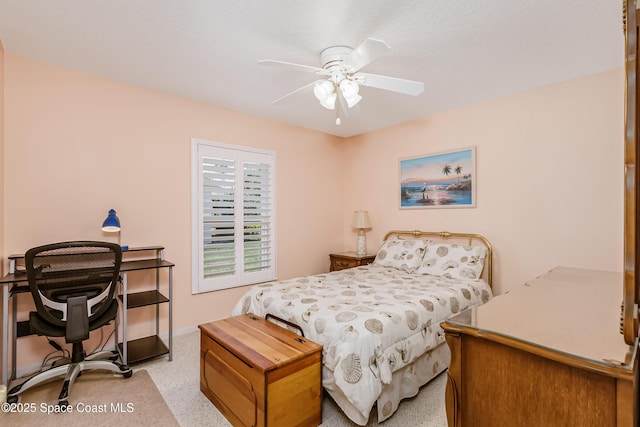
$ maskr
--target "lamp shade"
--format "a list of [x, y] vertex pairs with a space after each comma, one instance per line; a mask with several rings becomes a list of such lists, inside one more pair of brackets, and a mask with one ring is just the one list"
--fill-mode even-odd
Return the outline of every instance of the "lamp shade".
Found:
[[359, 90], [359, 86], [357, 82], [350, 80], [344, 79], [340, 83], [339, 87], [344, 98], [347, 103], [348, 108], [351, 108], [357, 104], [363, 98], [358, 94]]
[[317, 82], [314, 86], [314, 94], [324, 108], [331, 109], [335, 109], [335, 103], [337, 96], [334, 84], [327, 80]]
[[369, 218], [368, 211], [363, 210], [359, 210], [354, 212], [352, 222], [352, 227], [361, 229], [368, 228], [372, 228], [371, 222]]
[[102, 225], [102, 231], [109, 232], [117, 232], [121, 230], [121, 226], [119, 218], [118, 218], [114, 209], [110, 209], [107, 217], [104, 221]]

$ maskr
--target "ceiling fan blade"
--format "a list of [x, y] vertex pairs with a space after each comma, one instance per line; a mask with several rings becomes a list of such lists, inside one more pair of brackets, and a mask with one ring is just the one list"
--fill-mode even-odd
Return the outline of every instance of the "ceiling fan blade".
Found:
[[390, 48], [384, 41], [372, 38], [368, 38], [359, 46], [344, 60], [343, 65], [346, 66], [350, 73], [354, 73], [368, 64], [386, 55], [390, 52]]
[[363, 86], [371, 87], [396, 92], [408, 95], [416, 96], [420, 94], [424, 91], [424, 83], [416, 81], [367, 73], [359, 73], [355, 76], [358, 83]]
[[278, 98], [271, 102], [275, 103], [281, 100], [294, 94], [304, 90], [311, 86], [315, 85], [318, 82], [323, 80], [319, 80], [312, 82], [301, 87]]
[[275, 60], [259, 60], [258, 63], [262, 65], [270, 66], [280, 68], [298, 71], [308, 72], [321, 75], [328, 75], [329, 73], [325, 70], [321, 68], [299, 64]]

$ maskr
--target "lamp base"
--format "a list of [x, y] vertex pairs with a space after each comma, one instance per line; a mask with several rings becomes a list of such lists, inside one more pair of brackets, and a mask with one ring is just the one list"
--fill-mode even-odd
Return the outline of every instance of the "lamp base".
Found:
[[360, 229], [358, 235], [358, 236], [357, 257], [362, 257], [367, 255], [366, 248], [366, 238], [365, 233], [363, 229]]

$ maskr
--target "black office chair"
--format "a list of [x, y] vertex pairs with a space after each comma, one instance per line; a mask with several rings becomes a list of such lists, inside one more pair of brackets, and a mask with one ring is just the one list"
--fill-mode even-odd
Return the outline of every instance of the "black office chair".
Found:
[[119, 355], [117, 351], [100, 351], [87, 356], [83, 348], [83, 341], [89, 338], [89, 332], [115, 321], [116, 329], [118, 304], [116, 299], [122, 253], [120, 245], [104, 242], [63, 242], [36, 247], [27, 251], [25, 255], [25, 263], [30, 291], [35, 303], [36, 311], [29, 314], [29, 321], [32, 333], [49, 337], [65, 337], [65, 341], [72, 344], [71, 362], [67, 365], [58, 366], [39, 373], [11, 389], [7, 396], [8, 402], [17, 402], [19, 394], [34, 386], [62, 375], [66, 375], [59, 397], [59, 405], [67, 407], [70, 387], [83, 370], [104, 369], [123, 375], [126, 379], [132, 376], [132, 369], [117, 362]]

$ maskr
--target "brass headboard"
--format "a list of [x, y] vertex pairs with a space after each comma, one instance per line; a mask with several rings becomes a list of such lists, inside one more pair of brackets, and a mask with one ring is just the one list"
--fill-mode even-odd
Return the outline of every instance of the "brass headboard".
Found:
[[493, 287], [492, 276], [493, 276], [492, 257], [493, 253], [491, 243], [483, 236], [478, 234], [464, 233], [458, 233], [445, 231], [437, 232], [414, 230], [393, 230], [386, 233], [383, 240], [386, 240], [393, 235], [397, 237], [406, 236], [410, 236], [414, 238], [431, 237], [438, 237], [444, 240], [451, 239], [464, 239], [468, 241], [468, 245], [472, 246], [474, 242], [480, 241], [487, 249], [487, 254], [485, 260], [485, 265], [487, 277], [487, 282], [490, 287]]

